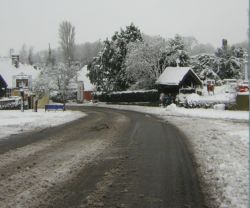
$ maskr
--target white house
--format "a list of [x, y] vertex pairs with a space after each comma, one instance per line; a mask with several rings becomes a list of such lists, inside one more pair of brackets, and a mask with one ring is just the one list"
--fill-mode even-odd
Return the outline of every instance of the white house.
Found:
[[12, 59], [8, 57], [0, 57], [0, 74], [3, 79], [7, 85], [7, 89], [5, 89], [6, 93], [6, 96], [15, 95], [19, 95], [19, 91], [21, 88], [25, 90], [26, 93], [32, 91], [33, 83], [34, 81], [38, 76], [40, 72], [39, 70], [33, 68], [33, 66], [29, 65], [24, 65], [20, 63], [19, 62], [18, 67], [15, 67], [12, 62]]

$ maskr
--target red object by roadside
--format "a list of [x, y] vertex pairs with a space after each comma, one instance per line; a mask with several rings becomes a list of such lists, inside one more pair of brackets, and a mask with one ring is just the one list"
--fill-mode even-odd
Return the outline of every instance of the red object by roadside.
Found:
[[84, 91], [84, 100], [91, 101], [93, 99], [92, 95], [92, 91]]
[[239, 85], [238, 91], [241, 92], [248, 92], [249, 91], [249, 87], [246, 85]]

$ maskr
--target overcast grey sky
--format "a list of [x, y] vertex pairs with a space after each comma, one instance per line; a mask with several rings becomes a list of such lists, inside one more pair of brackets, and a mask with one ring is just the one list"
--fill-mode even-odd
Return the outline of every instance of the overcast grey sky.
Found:
[[144, 33], [151, 35], [159, 35], [165, 38], [169, 38], [178, 33], [185, 36], [194, 36], [202, 43], [211, 43], [216, 47], [220, 47], [222, 38], [228, 39], [229, 44], [240, 42], [247, 39], [248, 23], [248, 0], [0, 0], [0, 55], [4, 55], [8, 54], [9, 49], [13, 48], [18, 52], [24, 42], [28, 46], [32, 46], [37, 50], [48, 48], [48, 43], [50, 43], [52, 48], [58, 47], [58, 31], [59, 25], [64, 19], [69, 21], [76, 27], [76, 43], [92, 42], [99, 39], [103, 40], [111, 37], [114, 32], [128, 25], [132, 22]]

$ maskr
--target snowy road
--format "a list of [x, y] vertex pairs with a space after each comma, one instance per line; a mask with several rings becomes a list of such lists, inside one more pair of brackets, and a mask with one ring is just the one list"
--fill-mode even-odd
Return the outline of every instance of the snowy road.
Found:
[[27, 133], [20, 136], [12, 136], [9, 140], [0, 140], [0, 207], [119, 207], [172, 207], [203, 207], [203, 198], [186, 143], [185, 137], [172, 126], [161, 121], [151, 116], [133, 112], [119, 111], [108, 109], [81, 107], [74, 107], [74, 109], [83, 110], [88, 116], [64, 125], [34, 133]]
[[249, 153], [249, 112], [245, 111], [231, 111], [207, 109], [190, 109], [180, 108], [172, 104], [166, 108], [158, 107], [152, 107], [129, 105], [108, 105], [101, 103], [96, 104], [84, 104], [84, 105], [124, 110], [139, 112], [156, 116], [168, 123], [175, 126], [187, 136], [187, 140], [191, 148], [198, 173], [199, 173], [202, 184], [202, 189], [207, 206], [213, 208], [229, 208], [227, 207], [247, 208], [249, 199], [249, 181], [248, 177], [249, 167], [248, 163]]

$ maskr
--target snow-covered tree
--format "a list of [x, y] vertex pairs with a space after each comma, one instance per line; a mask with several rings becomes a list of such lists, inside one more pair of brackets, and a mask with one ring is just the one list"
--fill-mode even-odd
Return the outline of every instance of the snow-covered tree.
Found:
[[201, 54], [199, 55], [193, 56], [191, 60], [191, 65], [193, 69], [197, 74], [200, 78], [202, 80], [211, 79], [220, 80], [220, 78], [217, 73], [218, 72], [217, 63], [217, 59], [215, 55], [211, 54]]
[[214, 54], [201, 54], [193, 57], [191, 65], [192, 65], [195, 72], [199, 75], [201, 79], [204, 79], [211, 78], [216, 80], [221, 79], [242, 78], [243, 56], [245, 52], [246, 51], [242, 48], [238, 48], [234, 46], [232, 46], [232, 47], [227, 44], [227, 40], [223, 40], [222, 48], [218, 48]]
[[246, 40], [238, 43], [236, 43], [232, 45], [236, 48], [240, 48], [247, 52], [249, 51], [249, 42]]
[[184, 41], [182, 37], [181, 36], [177, 34], [174, 38], [168, 40], [167, 43], [166, 51], [163, 53], [162, 52], [161, 62], [160, 60], [161, 65], [168, 66], [177, 66], [177, 60], [179, 60], [179, 66], [184, 67], [189, 65], [190, 58], [185, 47]]
[[216, 73], [222, 78], [220, 79], [231, 78], [241, 78], [242, 76], [242, 68], [241, 70], [243, 59], [243, 53], [244, 55], [243, 49], [236, 49], [235, 47], [231, 47], [227, 44], [227, 40], [223, 38], [222, 43], [222, 47], [217, 49], [217, 50], [215, 53], [215, 54], [217, 58], [216, 63], [216, 67], [218, 68], [218, 72]]
[[159, 62], [162, 54], [165, 50], [166, 42], [163, 38], [159, 37], [152, 37], [143, 35], [144, 42], [133, 42], [128, 45], [128, 52], [126, 58], [125, 64], [126, 70], [126, 74], [132, 85], [130, 88], [135, 89], [150, 89], [154, 88], [155, 82], [164, 69], [164, 67]]
[[69, 85], [71, 80], [76, 78], [79, 70], [79, 66], [72, 64], [69, 68], [66, 64], [62, 63], [58, 63], [55, 65], [49, 65], [43, 68], [40, 73], [38, 77], [35, 81], [34, 88], [34, 90], [40, 97], [44, 95], [48, 94], [52, 91], [58, 92], [57, 93], [59, 97], [60, 95], [60, 100], [64, 102], [66, 102], [67, 98], [71, 92], [69, 90]]
[[42, 70], [39, 75], [34, 82], [33, 89], [33, 90], [35, 93], [37, 98], [40, 99], [45, 95], [48, 95], [50, 91], [54, 89], [54, 88], [51, 83], [51, 77], [46, 74], [44, 74], [46, 73]]
[[56, 89], [54, 90], [58, 91], [61, 96], [62, 101], [65, 102], [67, 98], [68, 93], [68, 89], [71, 78], [72, 79], [77, 76], [77, 72], [79, 68], [76, 67], [72, 65], [73, 66], [69, 67], [62, 63], [60, 63], [53, 67], [53, 72], [52, 76], [53, 78], [54, 84], [56, 87]]
[[127, 53], [127, 47], [129, 43], [133, 42], [142, 41], [141, 31], [133, 24], [129, 25], [131, 26], [127, 26], [125, 30], [121, 29], [120, 32], [115, 32], [111, 39], [104, 41], [103, 47], [102, 51], [98, 55], [98, 56], [94, 58], [92, 62], [88, 65], [89, 75], [91, 82], [96, 85], [98, 90], [111, 91], [116, 90], [114, 91], [126, 90], [129, 86], [129, 80], [127, 80], [125, 69], [125, 60]]
[[234, 78], [238, 79], [242, 77], [242, 70], [241, 72], [242, 63], [239, 58], [233, 57], [235, 56], [230, 56], [230, 57], [226, 59], [227, 58], [222, 58], [218, 57], [217, 59], [218, 75], [223, 79], [227, 79]]

